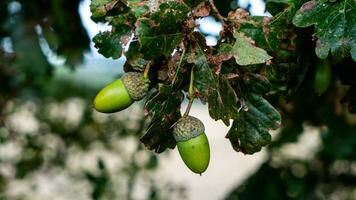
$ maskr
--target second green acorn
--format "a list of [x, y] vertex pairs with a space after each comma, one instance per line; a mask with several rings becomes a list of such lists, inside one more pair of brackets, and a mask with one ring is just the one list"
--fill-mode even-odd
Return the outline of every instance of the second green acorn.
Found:
[[194, 117], [190, 116], [185, 116], [180, 118], [176, 124], [173, 129], [173, 134], [175, 139], [177, 143], [178, 150], [182, 159], [188, 168], [195, 173], [201, 174], [201, 173], [205, 172], [209, 164], [210, 158], [210, 150], [209, 143], [207, 137], [205, 133], [205, 129], [203, 123], [198, 119]]
[[134, 101], [138, 101], [142, 99], [147, 94], [149, 87], [149, 79], [145, 78], [141, 73], [133, 72], [129, 72], [124, 74], [121, 78], [110, 83], [103, 88], [96, 96], [94, 100], [94, 107], [97, 111], [105, 113], [111, 113], [120, 111], [125, 109], [131, 105]]

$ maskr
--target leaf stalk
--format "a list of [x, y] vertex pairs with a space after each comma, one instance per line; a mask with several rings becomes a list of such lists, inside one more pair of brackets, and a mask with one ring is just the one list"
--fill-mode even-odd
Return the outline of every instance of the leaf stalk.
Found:
[[172, 86], [173, 86], [176, 80], [181, 66], [183, 59], [185, 55], [186, 49], [183, 49], [182, 54], [180, 58], [178, 66], [174, 77], [172, 81]]
[[186, 110], [184, 114], [184, 117], [187, 117], [188, 116], [194, 100], [195, 98], [194, 80], [194, 67], [192, 67], [190, 77], [190, 81], [188, 93], [189, 102], [187, 106]]
[[151, 62], [150, 62], [146, 65], [143, 76], [146, 80], [147, 79], [149, 71], [151, 66]]

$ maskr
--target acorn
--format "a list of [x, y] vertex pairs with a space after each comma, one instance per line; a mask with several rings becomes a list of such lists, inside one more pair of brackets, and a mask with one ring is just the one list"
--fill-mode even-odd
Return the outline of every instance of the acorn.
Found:
[[206, 170], [209, 164], [210, 158], [210, 149], [208, 139], [205, 133], [205, 129], [203, 123], [198, 119], [194, 117], [190, 116], [186, 116], [179, 119], [175, 125], [173, 129], [173, 134], [175, 139], [177, 143], [178, 150], [182, 159], [188, 168], [195, 173], [201, 174]]
[[96, 110], [103, 113], [111, 113], [120, 111], [125, 109], [131, 105], [135, 101], [139, 101], [147, 94], [149, 86], [149, 79], [144, 77], [141, 73], [133, 72], [129, 72], [124, 74], [121, 78], [110, 83], [103, 88], [96, 96], [93, 103]]

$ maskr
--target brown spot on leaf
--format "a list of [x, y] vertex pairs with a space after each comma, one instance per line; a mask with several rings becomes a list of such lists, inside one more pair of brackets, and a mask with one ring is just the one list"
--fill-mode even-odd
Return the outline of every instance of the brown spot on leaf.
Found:
[[263, 18], [263, 31], [265, 35], [268, 35], [271, 31], [269, 27], [268, 26], [271, 21], [271, 18], [266, 16]]
[[196, 91], [195, 96], [200, 99], [202, 104], [205, 105], [208, 101], [207, 95], [206, 97], [205, 95], [198, 92], [197, 93]]
[[198, 7], [197, 7], [193, 15], [195, 16], [193, 17], [205, 17], [209, 15], [211, 10], [210, 6], [205, 4], [202, 4]]
[[187, 62], [190, 63], [195, 63], [196, 56], [195, 53], [188, 53], [186, 54], [187, 56]]
[[239, 36], [242, 38], [246, 41], [250, 43], [251, 45], [256, 46], [255, 43], [255, 42], [252, 38], [247, 36], [243, 33], [242, 32], [237, 34], [241, 35]]
[[232, 53], [223, 53], [221, 54], [220, 54], [212, 56], [209, 57], [209, 63], [210, 63], [215, 66], [214, 69], [214, 73], [217, 75], [219, 75], [221, 70], [221, 68], [223, 61], [226, 61], [232, 58]]
[[184, 32], [190, 32], [190, 30], [195, 28], [196, 27], [195, 20], [193, 18], [189, 18], [184, 22], [183, 31]]
[[303, 12], [313, 9], [316, 5], [316, 1], [314, 0], [307, 2], [304, 4], [302, 6], [299, 11], [302, 12]]
[[145, 6], [146, 4], [146, 2], [139, 2], [138, 1], [137, 6]]
[[274, 126], [272, 130], [273, 130], [277, 129], [281, 127], [281, 122], [277, 121], [279, 122], [275, 122]]
[[220, 74], [221, 68], [222, 67], [222, 63], [218, 63], [220, 64], [215, 65], [214, 69], [213, 69], [215, 74], [218, 75]]
[[158, 63], [156, 63], [155, 68], [158, 69], [158, 78], [159, 80], [164, 81], [168, 78], [168, 70], [169, 72], [168, 66], [168, 62], [170, 62], [165, 60], [163, 61], [162, 61]]
[[231, 52], [229, 53], [225, 53], [219, 54], [215, 56], [211, 57], [211, 59], [209, 60], [212, 64], [217, 65], [215, 64], [220, 64], [224, 61], [226, 61], [232, 58], [233, 54]]
[[230, 80], [231, 79], [233, 79], [239, 77], [239, 75], [234, 73], [230, 73], [226, 75], [226, 78]]
[[167, 66], [168, 68], [166, 72], [169, 80], [170, 82], [172, 81], [174, 77], [176, 72], [176, 67], [177, 69], [180, 59], [181, 55], [182, 54], [177, 51], [177, 53], [176, 51], [168, 62]]
[[239, 22], [243, 22], [248, 20], [249, 14], [247, 11], [241, 8], [238, 8], [238, 9], [234, 11], [230, 11], [228, 14], [228, 19], [233, 20], [237, 20]]
[[[156, 27], [159, 25], [154, 21], [152, 20], [148, 20], [148, 23], [151, 28]], [[140, 27], [140, 24], [143, 23], [139, 20], [137, 20], [135, 24], [135, 27]], [[142, 20], [146, 20], [148, 18], [141, 18]], [[139, 35], [138, 33], [137, 35]], [[137, 33], [137, 30], [136, 31]]]
[[144, 115], [144, 116], [148, 116], [149, 114], [149, 110], [145, 108], [143, 111]]
[[266, 65], [271, 65], [272, 64], [272, 60], [270, 59], [268, 60], [266, 60]]
[[168, 76], [167, 72], [168, 74], [168, 70], [165, 66], [164, 68], [161, 68], [158, 72], [158, 79], [162, 81], [166, 80]]
[[121, 35], [120, 41], [122, 45], [126, 46], [130, 40], [131, 36], [129, 35], [123, 35], [122, 37]]
[[271, 21], [271, 17], [265, 16], [263, 18], [263, 25], [268, 25]]
[[117, 1], [113, 1], [111, 2], [110, 2], [104, 5], [106, 11], [110, 11], [111, 10], [115, 7], [118, 2]]

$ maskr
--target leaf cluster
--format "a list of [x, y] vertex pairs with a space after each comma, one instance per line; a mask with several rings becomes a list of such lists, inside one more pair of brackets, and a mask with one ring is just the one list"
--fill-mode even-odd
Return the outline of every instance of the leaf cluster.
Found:
[[[355, 0], [348, 0], [329, 2], [314, 0], [306, 2], [302, 0], [288, 1], [267, 0], [267, 9], [274, 15], [270, 17], [250, 16], [248, 12], [240, 8], [231, 11], [224, 17], [212, 1], [177, 1], [91, 0], [92, 20], [99, 22], [108, 22], [112, 27], [111, 31], [98, 34], [94, 39], [95, 45], [104, 56], [117, 58], [123, 53], [127, 58], [125, 65], [125, 71], [142, 71], [149, 62], [151, 66], [150, 78], [156, 91], [147, 99], [145, 113], [151, 120], [148, 130], [141, 140], [148, 148], [160, 153], [167, 148], [174, 148], [175, 143], [172, 137], [172, 126], [180, 117], [180, 107], [188, 88], [190, 72], [194, 73], [194, 89], [195, 97], [208, 104], [210, 117], [216, 120], [221, 120], [228, 126], [232, 122], [231, 130], [226, 135], [235, 150], [248, 154], [253, 154], [271, 142], [269, 131], [279, 128], [282, 121], [280, 113], [266, 98], [272, 95], [277, 101], [279, 96], [291, 99], [303, 81], [307, 72], [318, 59], [329, 59], [336, 64], [351, 58], [355, 60], [356, 18]], [[208, 46], [202, 33], [198, 31], [196, 20], [208, 16], [213, 16], [220, 20], [223, 27], [216, 46]], [[350, 95], [349, 103], [354, 101], [354, 95]], [[124, 50], [123, 46], [128, 46], [128, 51]], [[309, 28], [313, 24], [315, 29]]]

